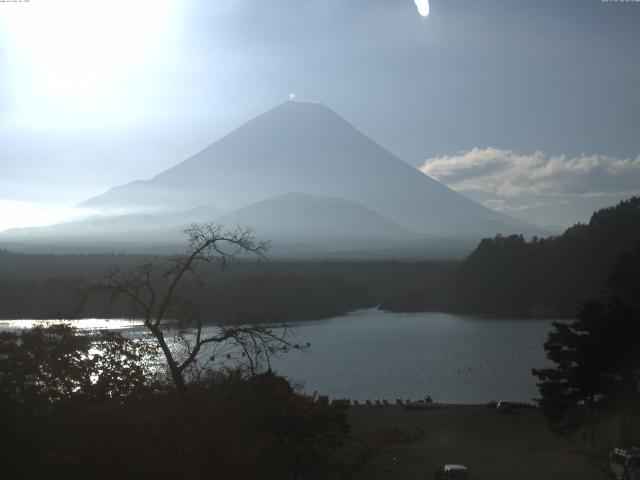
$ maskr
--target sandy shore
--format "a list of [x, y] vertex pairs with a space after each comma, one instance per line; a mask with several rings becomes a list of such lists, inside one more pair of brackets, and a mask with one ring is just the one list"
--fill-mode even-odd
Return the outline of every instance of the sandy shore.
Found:
[[401, 407], [361, 407], [349, 409], [349, 418], [354, 433], [359, 434], [397, 427], [408, 430], [419, 428], [424, 431], [424, 439], [408, 446], [397, 446], [382, 453], [366, 465], [360, 478], [377, 479], [430, 479], [438, 465], [445, 463], [462, 463], [469, 467], [474, 480], [530, 480], [602, 479], [606, 478], [579, 456], [571, 452], [580, 446], [553, 435], [549, 430], [542, 414], [538, 409], [519, 410], [512, 414], [501, 414], [484, 406], [464, 406], [458, 405], [436, 410], [418, 411], [408, 411]]

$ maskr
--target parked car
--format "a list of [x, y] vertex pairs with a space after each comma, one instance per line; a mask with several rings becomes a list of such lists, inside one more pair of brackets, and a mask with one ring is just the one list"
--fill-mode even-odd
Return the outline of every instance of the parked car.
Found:
[[434, 474], [434, 480], [467, 480], [471, 478], [469, 473], [469, 469], [465, 466], [460, 464], [446, 464], [439, 467]]
[[496, 406], [497, 411], [500, 413], [510, 413], [514, 411], [513, 406], [510, 402], [504, 401], [499, 401]]
[[627, 449], [619, 448], [615, 448], [610, 452], [609, 459], [609, 464], [613, 478], [617, 480], [640, 480], [640, 448], [636, 447]]

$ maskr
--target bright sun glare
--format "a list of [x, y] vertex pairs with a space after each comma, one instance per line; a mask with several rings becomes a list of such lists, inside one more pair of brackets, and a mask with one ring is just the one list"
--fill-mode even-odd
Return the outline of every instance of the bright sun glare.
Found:
[[421, 16], [425, 17], [429, 15], [430, 9], [429, 4], [429, 0], [414, 0], [414, 1]]
[[163, 33], [169, 20], [170, 0], [54, 0], [35, 0], [28, 3], [5, 4], [0, 19], [0, 34], [5, 34], [12, 66], [20, 70], [20, 78], [28, 77], [28, 83], [23, 87], [43, 100], [61, 101], [89, 98], [112, 84], [127, 68], [134, 68]]

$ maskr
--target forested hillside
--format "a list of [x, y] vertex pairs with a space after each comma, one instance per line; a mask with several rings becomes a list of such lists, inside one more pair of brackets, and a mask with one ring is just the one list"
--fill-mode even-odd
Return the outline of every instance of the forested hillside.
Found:
[[527, 241], [521, 236], [499, 236], [483, 240], [461, 266], [458, 275], [455, 308], [466, 312], [542, 316], [573, 316], [578, 305], [587, 298], [598, 297], [602, 295], [608, 274], [621, 254], [633, 250], [640, 242], [640, 198], [634, 197], [615, 206], [599, 210], [593, 214], [588, 224], [578, 224], [568, 229], [560, 236]]

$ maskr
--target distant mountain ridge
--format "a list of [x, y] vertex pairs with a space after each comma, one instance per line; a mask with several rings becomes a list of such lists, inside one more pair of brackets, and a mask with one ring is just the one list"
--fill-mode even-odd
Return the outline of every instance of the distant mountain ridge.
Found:
[[449, 189], [388, 152], [324, 105], [315, 103], [287, 102], [251, 120], [195, 155], [146, 181], [138, 181], [112, 189], [83, 203], [84, 207], [102, 208], [143, 207], [188, 208], [198, 205], [213, 205], [226, 211], [233, 211], [287, 192], [298, 191], [313, 195], [350, 200], [408, 229], [429, 237], [465, 236], [474, 238], [499, 233], [536, 233], [542, 229], [486, 208]]

